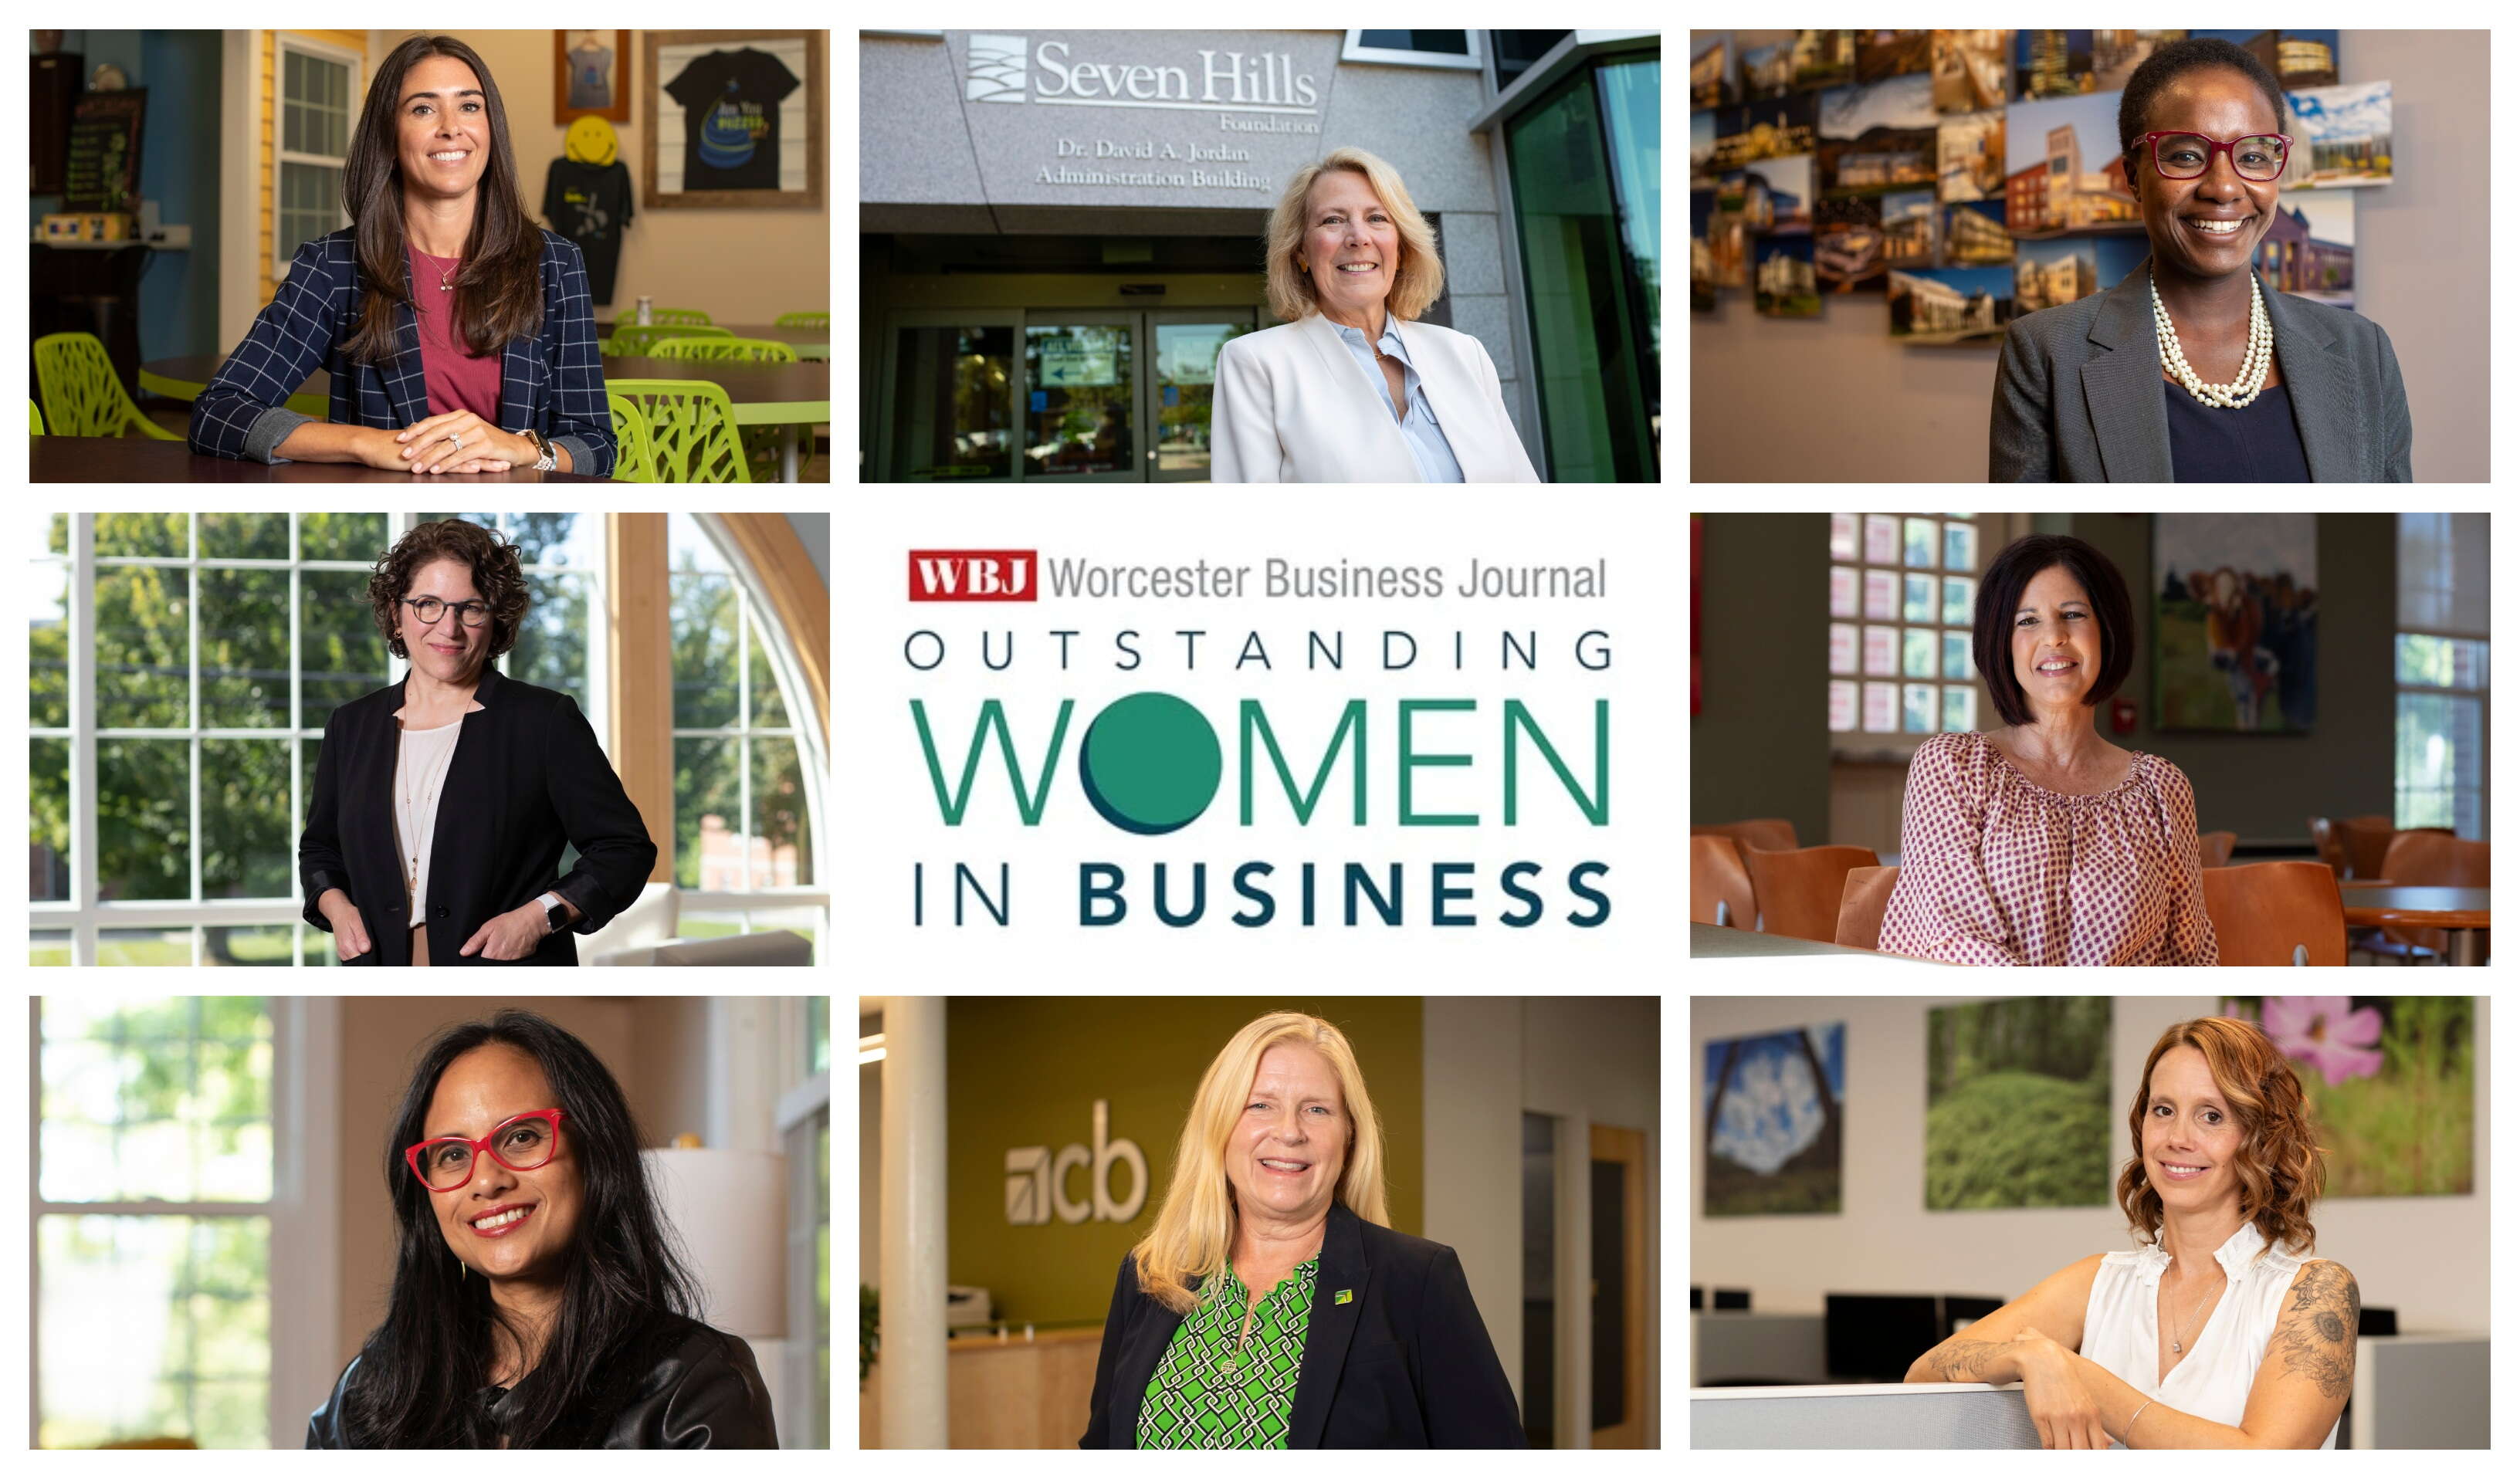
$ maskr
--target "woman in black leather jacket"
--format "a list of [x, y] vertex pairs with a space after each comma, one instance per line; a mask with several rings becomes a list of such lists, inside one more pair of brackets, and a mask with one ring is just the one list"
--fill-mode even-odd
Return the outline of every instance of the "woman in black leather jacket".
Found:
[[777, 1448], [770, 1399], [746, 1342], [695, 1321], [698, 1288], [668, 1243], [639, 1156], [637, 1129], [615, 1080], [582, 1041], [539, 1016], [513, 1010], [443, 1032], [424, 1053], [388, 1137], [385, 1169], [400, 1236], [388, 1313], [309, 1421], [307, 1448]]

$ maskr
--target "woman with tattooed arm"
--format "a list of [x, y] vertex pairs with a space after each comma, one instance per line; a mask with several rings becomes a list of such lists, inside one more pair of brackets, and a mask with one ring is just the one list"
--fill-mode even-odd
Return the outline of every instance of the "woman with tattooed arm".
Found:
[[2119, 1176], [2119, 1201], [2144, 1247], [2086, 1257], [1920, 1357], [1906, 1375], [1909, 1382], [2020, 1382], [2044, 1448], [2331, 1448], [2355, 1371], [2360, 1286], [2342, 1264], [2309, 1256], [2316, 1234], [2308, 1213], [2324, 1187], [2324, 1151], [2316, 1144], [2300, 1083], [2289, 1063], [2253, 1022], [2211, 1016], [2176, 1024], [2152, 1048], [2129, 1123], [2136, 1157]]

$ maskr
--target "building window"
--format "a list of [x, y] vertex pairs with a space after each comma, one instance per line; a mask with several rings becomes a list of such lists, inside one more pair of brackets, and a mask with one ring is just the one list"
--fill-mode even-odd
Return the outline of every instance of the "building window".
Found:
[[1531, 66], [1572, 32], [1567, 30], [1495, 30], [1488, 33], [1490, 47], [1494, 60], [1495, 87], [1501, 92], [1511, 85]]
[[762, 609], [699, 516], [677, 513], [669, 516], [675, 806], [675, 881], [685, 892], [678, 932], [692, 939], [770, 929], [793, 929], [819, 946], [828, 904], [816, 872], [813, 784], [797, 720], [799, 689], [781, 679], [784, 652]]
[[1832, 514], [1830, 531], [1828, 723], [1832, 734], [1925, 736], [1977, 730], [1979, 684], [1972, 651], [1977, 582], [1987, 554], [1978, 515], [1967, 514]]
[[298, 246], [350, 224], [342, 207], [341, 182], [359, 92], [357, 57], [280, 31], [274, 35], [275, 96], [280, 112], [274, 144], [274, 277], [284, 276]]
[[1599, 64], [1571, 74], [1506, 123], [1506, 142], [1550, 481], [1648, 481], [1659, 477], [1658, 288], [1659, 192], [1659, 61]]
[[2403, 512], [2399, 516], [2395, 824], [2400, 828], [2450, 827], [2463, 839], [2485, 839], [2490, 775], [2490, 660], [2489, 515]]
[[1387, 30], [1354, 29], [1347, 32], [1340, 56], [1341, 63], [1366, 63], [1476, 70], [1485, 67], [1484, 32], [1457, 30]]
[[[30, 963], [37, 964], [178, 965], [338, 964], [328, 934], [303, 922], [294, 861], [326, 720], [336, 706], [398, 681], [404, 669], [376, 628], [366, 591], [377, 557], [414, 523], [457, 515], [315, 513], [40, 513], [30, 618]], [[536, 605], [515, 649], [499, 661], [505, 674], [572, 694], [604, 739], [603, 671], [603, 515], [570, 514], [460, 515], [503, 529], [518, 547]]]
[[287, 1101], [272, 1015], [262, 998], [135, 998], [82, 991], [77, 997], [39, 999], [34, 1045], [42, 1128], [34, 1140], [35, 1403], [39, 1448], [88, 1448], [122, 1439], [184, 1439], [201, 1448], [274, 1447], [272, 1330], [291, 1326], [273, 1305], [288, 1295], [272, 1280], [275, 1173], [274, 1103]]

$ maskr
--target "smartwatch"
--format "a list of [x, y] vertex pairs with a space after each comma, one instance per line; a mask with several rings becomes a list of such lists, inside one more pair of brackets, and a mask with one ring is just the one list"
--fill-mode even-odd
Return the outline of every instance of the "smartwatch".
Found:
[[537, 428], [528, 426], [523, 433], [535, 446], [540, 457], [535, 466], [535, 471], [557, 471], [557, 455], [551, 440]]
[[567, 927], [567, 914], [566, 907], [556, 893], [547, 891], [536, 901], [543, 905], [548, 926], [548, 933], [560, 933]]

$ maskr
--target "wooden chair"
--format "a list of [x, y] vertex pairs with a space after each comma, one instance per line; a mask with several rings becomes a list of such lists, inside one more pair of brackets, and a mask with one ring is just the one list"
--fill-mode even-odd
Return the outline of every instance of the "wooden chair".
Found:
[[1847, 873], [1836, 926], [1835, 944], [1877, 951], [1886, 908], [1897, 882], [1900, 869], [1896, 866], [1859, 867]]
[[1793, 850], [1799, 845], [1793, 824], [1787, 819], [1756, 819], [1746, 821], [1719, 824], [1691, 824], [1690, 835], [1713, 834], [1730, 836], [1746, 847], [1776, 851]]
[[1691, 922], [1720, 923], [1749, 931], [1755, 927], [1758, 917], [1753, 886], [1736, 843], [1731, 837], [1720, 835], [1693, 835], [1690, 840]]
[[2389, 842], [2396, 832], [2393, 819], [2385, 816], [2367, 815], [2338, 820], [2334, 825], [2339, 834], [2351, 878], [2371, 879], [2387, 876], [2381, 870]]
[[2207, 869], [2228, 866], [2236, 840], [2236, 833], [2227, 830], [2201, 833], [2199, 837], [2200, 868]]
[[2311, 836], [2320, 861], [2327, 865], [2341, 878], [2347, 865], [2340, 838], [2330, 819], [2323, 817], [2310, 817], [2308, 823]]
[[[2442, 828], [2401, 830], [2392, 840], [2383, 862], [2381, 875], [2395, 883], [2415, 886], [2490, 887], [2490, 842], [2461, 840]], [[2359, 941], [2355, 947], [2384, 958], [2397, 959], [2402, 964], [2448, 958], [2449, 937], [2446, 930], [2383, 925], [2376, 940]], [[2489, 933], [2479, 944], [2491, 944]]]
[[1834, 944], [1840, 908], [1845, 892], [1846, 875], [1854, 869], [1879, 867], [1878, 857], [1870, 848], [1825, 845], [1782, 851], [1745, 848], [1742, 853], [1760, 914], [1760, 931]]
[[2346, 965], [2348, 954], [2342, 900], [2334, 874], [2321, 863], [2294, 860], [2221, 867], [2202, 874], [2205, 911], [2215, 928], [2221, 965]]

